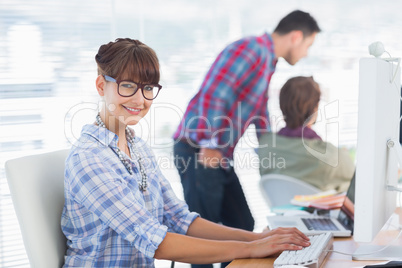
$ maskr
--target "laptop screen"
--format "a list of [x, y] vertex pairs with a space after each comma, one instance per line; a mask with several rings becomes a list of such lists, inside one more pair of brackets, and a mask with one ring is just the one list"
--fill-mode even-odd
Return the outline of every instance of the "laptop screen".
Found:
[[355, 193], [355, 174], [354, 174], [347, 191], [345, 199], [338, 216], [338, 221], [347, 229], [352, 231], [353, 234], [354, 217], [354, 213]]

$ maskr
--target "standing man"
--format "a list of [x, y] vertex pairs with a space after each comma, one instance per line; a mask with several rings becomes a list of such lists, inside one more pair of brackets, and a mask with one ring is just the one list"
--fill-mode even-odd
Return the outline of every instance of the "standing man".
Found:
[[238, 178], [233, 169], [233, 152], [238, 141], [251, 123], [255, 124], [257, 133], [270, 130], [267, 105], [268, 97], [268, 87], [279, 57], [284, 58], [291, 66], [306, 56], [309, 48], [313, 44], [316, 34], [321, 31], [314, 18], [308, 13], [296, 9], [281, 20], [271, 35], [266, 32], [262, 35], [243, 38], [227, 46], [218, 56], [208, 72], [198, 92], [190, 102], [179, 126], [174, 136], [175, 143], [174, 148], [175, 162], [178, 169], [183, 187], [185, 199], [191, 211], [196, 211], [204, 218], [228, 226], [252, 231], [254, 227], [254, 220], [252, 216]]

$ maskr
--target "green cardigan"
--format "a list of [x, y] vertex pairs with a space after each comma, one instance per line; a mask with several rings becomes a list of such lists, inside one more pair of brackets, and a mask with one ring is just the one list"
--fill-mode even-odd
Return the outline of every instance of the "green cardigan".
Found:
[[266, 133], [260, 137], [257, 152], [260, 159], [260, 172], [261, 176], [265, 174], [282, 174], [297, 178], [310, 184], [324, 191], [332, 189], [339, 191], [346, 191], [353, 176], [355, 170], [355, 166], [352, 159], [347, 150], [338, 148], [331, 144], [318, 139], [305, 139], [281, 136], [274, 133]]

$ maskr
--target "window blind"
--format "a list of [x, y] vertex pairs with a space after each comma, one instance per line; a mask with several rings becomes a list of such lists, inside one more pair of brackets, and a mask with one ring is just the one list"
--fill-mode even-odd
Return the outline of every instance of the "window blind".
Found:
[[4, 164], [7, 159], [64, 148], [68, 146], [63, 134], [63, 115], [70, 106], [84, 96], [88, 95], [88, 81], [93, 80], [95, 70], [93, 62], [94, 53], [100, 44], [110, 39], [111, 35], [112, 1], [81, 1], [39, 0], [35, 1], [3, 0], [0, 4], [0, 165], [0, 267], [30, 267], [25, 251], [5, 176]]

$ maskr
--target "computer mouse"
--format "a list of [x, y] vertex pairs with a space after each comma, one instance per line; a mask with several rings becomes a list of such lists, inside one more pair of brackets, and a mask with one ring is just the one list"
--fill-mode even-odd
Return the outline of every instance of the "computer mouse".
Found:
[[308, 212], [303, 210], [290, 210], [285, 212], [284, 211], [283, 216], [303, 216], [310, 215], [312, 214]]

